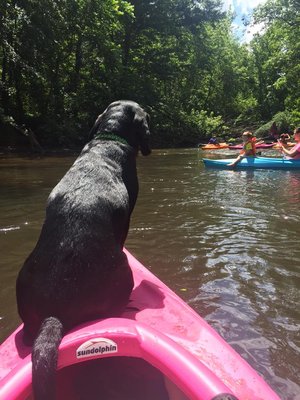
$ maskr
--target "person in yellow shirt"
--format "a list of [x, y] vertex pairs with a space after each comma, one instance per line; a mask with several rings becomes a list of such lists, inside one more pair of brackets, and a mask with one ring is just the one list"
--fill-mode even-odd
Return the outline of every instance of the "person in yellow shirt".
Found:
[[256, 155], [256, 151], [255, 142], [256, 140], [251, 131], [244, 131], [242, 135], [243, 144], [243, 148], [240, 153], [239, 156], [231, 163], [227, 166], [234, 167], [245, 157], [255, 157]]

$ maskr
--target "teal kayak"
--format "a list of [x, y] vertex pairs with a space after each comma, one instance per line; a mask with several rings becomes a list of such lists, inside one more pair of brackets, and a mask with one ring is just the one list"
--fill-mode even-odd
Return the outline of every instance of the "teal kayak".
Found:
[[300, 169], [300, 159], [296, 160], [279, 158], [265, 157], [244, 157], [235, 167], [227, 166], [235, 160], [234, 158], [222, 159], [202, 159], [206, 167], [228, 169], [284, 169], [289, 170]]

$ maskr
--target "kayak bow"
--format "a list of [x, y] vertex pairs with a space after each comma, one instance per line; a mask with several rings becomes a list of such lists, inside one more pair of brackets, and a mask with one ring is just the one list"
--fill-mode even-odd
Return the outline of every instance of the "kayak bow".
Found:
[[[134, 276], [135, 285], [128, 308], [121, 317], [94, 321], [79, 326], [64, 336], [59, 348], [56, 400], [74, 400], [96, 398], [88, 395], [93, 376], [100, 386], [101, 398], [110, 399], [105, 390], [113, 389], [114, 396], [118, 388], [131, 390], [131, 394], [127, 396], [123, 393], [113, 399], [132, 400], [137, 398], [163, 400], [181, 399], [200, 400], [226, 399], [253, 400], [280, 400], [263, 379], [195, 312], [181, 299], [132, 256], [129, 252], [125, 251]], [[31, 394], [31, 348], [24, 345], [22, 339], [22, 325], [0, 346], [0, 400], [26, 400]], [[160, 394], [152, 392], [149, 398], [149, 391], [154, 391], [156, 387], [160, 387]], [[80, 389], [84, 391], [83, 398], [79, 393]], [[123, 366], [121, 373], [117, 371]], [[129, 377], [134, 378], [128, 383]]]

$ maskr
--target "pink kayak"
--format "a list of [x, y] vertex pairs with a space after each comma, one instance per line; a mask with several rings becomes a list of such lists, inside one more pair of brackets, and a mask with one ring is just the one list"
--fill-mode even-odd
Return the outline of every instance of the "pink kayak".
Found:
[[[257, 149], [263, 149], [274, 148], [272, 147], [276, 144], [274, 143], [267, 144], [265, 143], [261, 143], [263, 144], [259, 144], [254, 147]], [[241, 145], [229, 145], [229, 149], [236, 150], [241, 150], [243, 147], [242, 143]]]
[[[135, 285], [128, 308], [121, 317], [95, 321], [79, 326], [64, 336], [59, 349], [57, 380], [57, 399], [64, 400], [95, 399], [95, 393], [99, 393], [99, 398], [107, 399], [180, 400], [186, 399], [199, 400], [228, 399], [251, 400], [279, 400], [279, 398], [261, 377], [192, 309], [163, 283], [126, 251], [127, 256], [134, 275]], [[28, 399], [31, 394], [31, 348], [24, 346], [22, 339], [22, 325], [0, 346], [0, 400], [19, 400]]]

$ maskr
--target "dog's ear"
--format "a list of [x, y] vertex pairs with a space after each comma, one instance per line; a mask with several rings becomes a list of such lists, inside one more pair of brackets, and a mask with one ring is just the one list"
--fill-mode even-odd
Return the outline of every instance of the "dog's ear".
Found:
[[142, 109], [135, 112], [134, 121], [133, 121], [138, 139], [138, 143], [142, 154], [146, 156], [150, 154], [151, 153], [150, 144], [149, 146], [150, 131], [149, 126], [150, 122], [150, 118], [148, 114], [143, 110]]
[[105, 112], [101, 114], [97, 117], [97, 118], [93, 126], [88, 135], [88, 141], [90, 141], [94, 136], [96, 134], [101, 123], [103, 118], [103, 116]]

